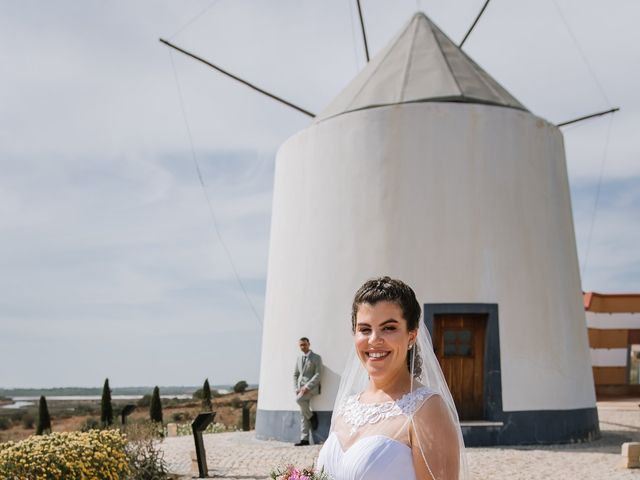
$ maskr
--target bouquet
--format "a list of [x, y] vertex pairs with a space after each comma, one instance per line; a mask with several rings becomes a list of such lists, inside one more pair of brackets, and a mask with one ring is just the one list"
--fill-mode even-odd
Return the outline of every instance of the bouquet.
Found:
[[270, 475], [270, 479], [275, 480], [332, 480], [326, 473], [325, 474], [323, 468], [320, 472], [316, 472], [312, 467], [306, 468], [297, 468], [292, 465], [287, 465], [289, 466], [272, 471]]

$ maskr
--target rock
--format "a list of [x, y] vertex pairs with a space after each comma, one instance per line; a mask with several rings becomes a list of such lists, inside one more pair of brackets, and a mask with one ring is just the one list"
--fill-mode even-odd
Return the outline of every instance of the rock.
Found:
[[640, 468], [640, 442], [627, 442], [622, 444], [621, 454], [622, 456], [622, 466], [626, 468]]

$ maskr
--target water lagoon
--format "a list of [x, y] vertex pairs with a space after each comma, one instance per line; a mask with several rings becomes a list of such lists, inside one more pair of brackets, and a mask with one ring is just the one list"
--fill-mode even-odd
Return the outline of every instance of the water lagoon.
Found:
[[[14, 397], [10, 397], [13, 403], [1, 406], [0, 408], [7, 409], [18, 409], [35, 405], [39, 400], [40, 396], [16, 396]], [[101, 401], [101, 395], [78, 395], [76, 396], [46, 396], [47, 402], [58, 401]], [[144, 395], [112, 395], [112, 401], [124, 401], [131, 400], [136, 401], [142, 398]], [[161, 395], [161, 398], [170, 399], [176, 398], [181, 400], [190, 399], [193, 397], [187, 394], [177, 394], [175, 395]]]

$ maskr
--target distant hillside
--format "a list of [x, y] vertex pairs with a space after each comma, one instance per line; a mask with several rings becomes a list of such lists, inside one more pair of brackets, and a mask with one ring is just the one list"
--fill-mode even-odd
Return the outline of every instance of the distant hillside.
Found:
[[[43, 395], [46, 396], [92, 396], [101, 395], [102, 391], [102, 387], [89, 388], [83, 387], [63, 387], [59, 388], [22, 388], [12, 389], [0, 388], [0, 397], [30, 397]], [[191, 395], [202, 386], [159, 386], [161, 395]], [[140, 386], [136, 387], [118, 387], [112, 388], [112, 395], [140, 395], [151, 394], [154, 387], [150, 386]], [[232, 390], [234, 385], [212, 385], [211, 388], [218, 390]], [[257, 385], [249, 385], [249, 388], [257, 388]]]
[[[29, 388], [7, 389], [0, 388], [0, 396], [8, 397], [37, 396], [43, 395], [48, 396], [90, 396], [101, 395], [102, 391], [101, 387], [92, 388], [80, 387], [65, 387], [61, 388], [49, 388], [45, 389], [39, 388]], [[112, 395], [140, 395], [149, 394], [153, 391], [153, 387], [117, 387], [112, 389]], [[190, 386], [160, 386], [160, 391], [162, 395], [173, 395], [192, 394], [200, 387]], [[217, 386], [211, 388], [226, 388]]]

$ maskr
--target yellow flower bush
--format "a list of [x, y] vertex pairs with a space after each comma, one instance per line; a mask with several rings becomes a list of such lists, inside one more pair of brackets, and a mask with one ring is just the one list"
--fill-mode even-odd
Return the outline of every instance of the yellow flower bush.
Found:
[[125, 448], [127, 441], [125, 436], [117, 430], [92, 430], [87, 432], [70, 432], [54, 433], [44, 436], [32, 436], [20, 442], [9, 442], [0, 444], [0, 478], [16, 480], [55, 480], [59, 479], [70, 480], [119, 480], [127, 477], [131, 473]]

